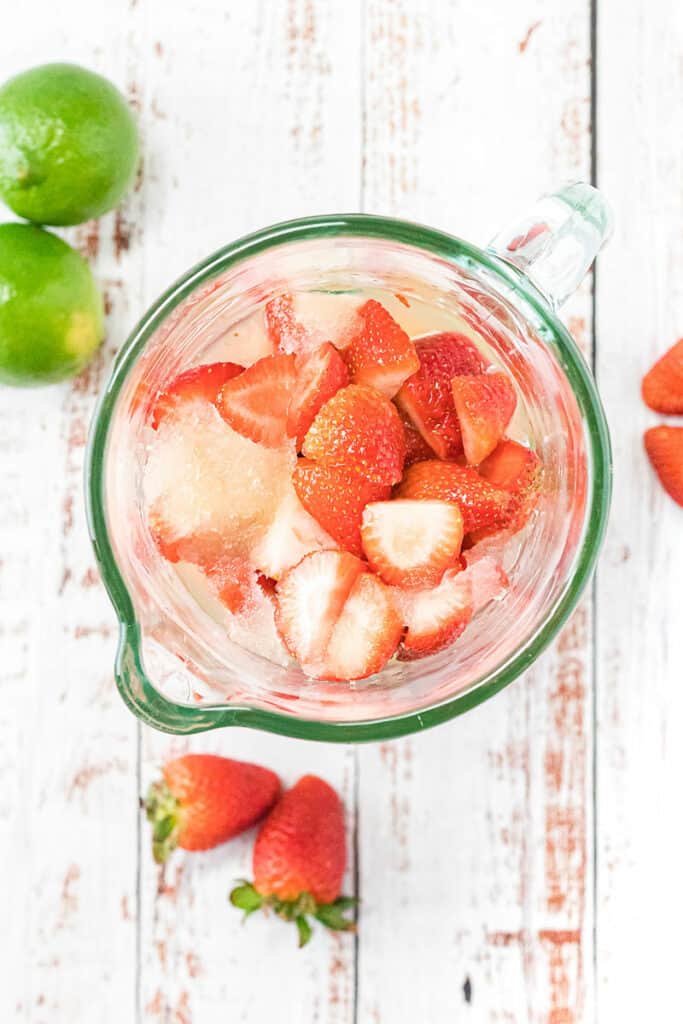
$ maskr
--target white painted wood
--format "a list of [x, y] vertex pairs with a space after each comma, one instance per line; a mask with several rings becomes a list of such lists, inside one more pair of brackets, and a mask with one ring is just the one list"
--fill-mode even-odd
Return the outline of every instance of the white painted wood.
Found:
[[598, 578], [598, 739], [597, 758], [598, 886], [597, 927], [599, 1020], [672, 1019], [680, 1003], [679, 924], [683, 910], [680, 851], [683, 840], [680, 787], [683, 776], [683, 632], [681, 628], [681, 580], [683, 576], [683, 512], [663, 493], [641, 449], [643, 430], [665, 419], [647, 410], [639, 399], [640, 380], [653, 361], [683, 333], [683, 136], [681, 130], [683, 11], [675, 0], [652, 3], [633, 2], [627, 8], [607, 1], [601, 5], [598, 29], [599, 53], [599, 182], [614, 205], [618, 228], [598, 272], [598, 375], [614, 435], [615, 489], [610, 528]]
[[[466, 717], [423, 735], [359, 751], [361, 917], [359, 943], [359, 1020], [390, 1024], [396, 1021], [582, 1023], [592, 1015], [591, 772], [591, 686], [588, 605], [584, 605], [555, 647], [522, 681]], [[537, 0], [502, 5], [455, 2], [429, 6], [368, 0], [366, 14], [366, 61], [365, 209], [421, 220], [484, 243], [498, 225], [560, 180], [588, 176], [590, 157], [589, 9], [584, 0], [548, 6]], [[587, 285], [566, 310], [575, 334], [589, 344], [590, 294]]]
[[[0, 852], [3, 925], [0, 931], [0, 1020], [39, 1024], [96, 1019], [104, 1024], [134, 1020], [136, 963], [135, 917], [137, 729], [115, 691], [111, 673], [115, 634], [115, 618], [98, 579], [86, 530], [82, 491], [82, 469], [88, 420], [113, 352], [137, 311], [141, 260], [135, 249], [119, 261], [115, 241], [123, 218], [137, 218], [140, 197], [132, 195], [120, 215], [69, 233], [90, 255], [96, 275], [106, 291], [109, 310], [107, 343], [91, 369], [75, 383], [29, 392], [0, 387], [0, 633], [2, 637], [0, 667]], [[0, 39], [2, 75], [60, 56], [103, 71], [124, 88], [137, 51], [127, 2], [115, 2], [98, 12], [84, 4], [37, 13], [29, 5], [16, 5]]]
[[[175, 6], [171, 18], [165, 2], [148, 0], [145, 42], [146, 59], [141, 90], [146, 137], [144, 269], [146, 303], [152, 300], [178, 274], [220, 245], [266, 224], [314, 212], [358, 208], [360, 187], [360, 3], [319, 4], [301, 0]], [[205, 857], [178, 854], [162, 880], [151, 860], [145, 832], [141, 863], [142, 922], [140, 1007], [142, 1020], [207, 1024], [223, 1020], [250, 1022], [315, 1020], [325, 1024], [350, 1024], [353, 1018], [354, 937], [331, 938], [319, 929], [307, 951], [298, 952], [294, 931], [276, 921], [252, 918], [244, 928], [226, 898], [235, 879], [250, 876], [251, 834]], [[181, 743], [146, 731], [143, 736], [143, 790], [168, 753], [181, 749], [202, 750], [260, 761], [280, 772], [287, 785], [308, 771], [318, 773], [341, 790], [352, 815], [354, 755], [343, 748], [280, 739], [245, 730], [226, 730]]]

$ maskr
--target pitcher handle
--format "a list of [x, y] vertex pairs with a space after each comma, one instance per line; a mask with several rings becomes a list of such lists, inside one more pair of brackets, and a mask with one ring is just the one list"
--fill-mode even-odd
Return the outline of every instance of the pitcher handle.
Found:
[[587, 183], [573, 182], [553, 193], [542, 196], [528, 213], [497, 234], [488, 245], [489, 251], [513, 265], [529, 277], [554, 310], [558, 309], [577, 288], [599, 252], [612, 233], [613, 217], [611, 209], [601, 192]]

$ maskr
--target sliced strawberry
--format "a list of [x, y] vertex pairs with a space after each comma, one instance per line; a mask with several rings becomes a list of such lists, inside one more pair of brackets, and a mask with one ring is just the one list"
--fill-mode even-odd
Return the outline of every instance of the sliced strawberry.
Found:
[[[509, 491], [512, 497], [505, 526], [510, 533], [517, 532], [526, 524], [539, 499], [542, 476], [542, 464], [536, 453], [529, 448], [509, 439], [503, 439], [496, 448], [478, 467], [478, 471], [485, 479]], [[471, 538], [475, 543], [491, 532], [491, 528], [484, 528]]]
[[217, 398], [217, 407], [222, 417], [234, 430], [253, 441], [275, 449], [287, 440], [287, 420], [290, 401], [296, 378], [295, 358], [291, 355], [277, 355], [260, 359], [240, 375], [224, 385]]
[[215, 405], [218, 394], [225, 383], [243, 372], [243, 367], [231, 362], [221, 362], [194, 367], [182, 373], [172, 381], [168, 387], [158, 394], [153, 406], [151, 416], [151, 426], [156, 430], [161, 422], [179, 402], [201, 399]]
[[439, 458], [452, 458], [462, 450], [461, 434], [454, 406], [451, 385], [452, 378], [459, 375], [482, 373], [487, 367], [487, 362], [471, 340], [464, 335], [453, 332], [444, 332], [417, 339], [415, 345], [420, 364], [419, 370], [406, 381], [396, 397], [397, 403], [413, 423], [424, 439]]
[[326, 342], [321, 346], [311, 352], [296, 356], [297, 379], [292, 394], [288, 413], [287, 430], [289, 435], [296, 437], [297, 449], [300, 449], [304, 438], [315, 417], [324, 404], [340, 389], [349, 383], [349, 372], [345, 362], [330, 342]]
[[420, 364], [415, 347], [406, 333], [386, 309], [376, 300], [370, 299], [357, 311], [362, 322], [362, 327], [352, 340], [345, 353], [346, 360], [354, 383], [372, 386], [389, 398], [393, 398], [407, 379], [419, 370]]
[[376, 483], [395, 484], [401, 477], [405, 454], [405, 444], [403, 428], [395, 406], [383, 395], [372, 388], [362, 385], [351, 384], [340, 390], [322, 407], [306, 435], [302, 448], [304, 456], [324, 464], [341, 465], [355, 469]]
[[390, 486], [374, 483], [351, 468], [322, 464], [308, 459], [299, 459], [292, 478], [295, 489], [301, 503], [307, 511], [338, 544], [355, 555], [362, 557], [361, 524], [363, 510], [368, 502], [389, 499], [391, 491]]
[[410, 588], [429, 587], [437, 584], [446, 570], [458, 561], [463, 537], [463, 518], [458, 506], [448, 501], [396, 499], [368, 504], [364, 510], [361, 531], [364, 552], [372, 569], [388, 584]]
[[664, 414], [683, 414], [683, 337], [657, 361], [643, 379], [642, 386], [642, 395], [645, 402], [651, 409]]
[[413, 464], [407, 469], [401, 482], [396, 489], [396, 496], [401, 498], [432, 499], [454, 502], [459, 506], [463, 516], [465, 533], [496, 524], [505, 524], [509, 509], [511, 498], [510, 492], [482, 478], [474, 468], [433, 459]]
[[381, 670], [396, 650], [403, 631], [402, 619], [394, 603], [391, 589], [370, 573], [360, 573], [356, 579], [333, 631], [323, 664], [318, 669], [318, 674], [324, 678], [336, 680], [351, 680], [365, 678]]
[[268, 331], [271, 339], [279, 351], [287, 353], [300, 353], [312, 351], [326, 342], [332, 342], [338, 350], [346, 347], [359, 327], [357, 312], [361, 303], [356, 295], [319, 292], [294, 292], [283, 294], [269, 301], [265, 307], [265, 317]]
[[300, 563], [284, 574], [277, 586], [276, 624], [282, 638], [291, 655], [298, 660], [304, 670], [313, 668], [323, 660], [334, 628], [355, 581], [363, 570], [364, 563], [347, 552], [331, 551], [318, 551], [305, 556]]
[[[253, 548], [250, 555], [250, 561], [257, 569], [273, 579], [279, 579], [285, 571], [295, 566], [306, 555], [319, 549], [333, 549], [338, 546], [333, 538], [306, 509], [298, 497], [294, 486], [291, 482], [278, 507], [276, 515], [264, 536]], [[298, 460], [299, 464], [306, 460]]]
[[516, 407], [516, 393], [508, 377], [500, 373], [456, 376], [451, 382], [454, 403], [460, 426], [464, 451], [468, 464], [478, 465], [492, 452], [502, 437]]
[[683, 506], [683, 427], [657, 426], [646, 431], [644, 435], [644, 444], [649, 459], [663, 487], [676, 503]]
[[406, 452], [404, 464], [404, 469], [416, 462], [427, 460], [433, 458], [434, 452], [414, 425], [405, 413], [399, 409], [399, 414], [403, 423]]
[[394, 597], [404, 623], [407, 628], [399, 652], [400, 660], [411, 660], [427, 656], [447, 647], [460, 636], [472, 618], [473, 610], [471, 582], [466, 573], [454, 568], [446, 571], [441, 581], [436, 587], [420, 590], [394, 590]]

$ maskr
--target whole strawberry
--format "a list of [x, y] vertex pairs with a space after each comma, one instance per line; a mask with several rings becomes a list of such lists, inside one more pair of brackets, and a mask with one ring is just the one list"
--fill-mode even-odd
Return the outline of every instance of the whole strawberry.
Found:
[[298, 930], [300, 947], [308, 942], [312, 933], [308, 917], [313, 917], [331, 930], [354, 930], [354, 923], [343, 916], [355, 901], [340, 895], [343, 876], [346, 865], [346, 850], [343, 806], [335, 790], [320, 778], [308, 775], [301, 778], [280, 800], [261, 827], [256, 840], [253, 855], [254, 881], [241, 883], [230, 894], [230, 901], [247, 915], [259, 909], [271, 909], [284, 920], [294, 922]]
[[280, 795], [281, 785], [278, 776], [267, 768], [210, 754], [191, 754], [169, 761], [163, 768], [163, 779], [151, 785], [145, 802], [147, 817], [152, 825], [152, 847], [156, 863], [163, 863], [176, 847], [193, 851], [213, 848], [252, 826], [268, 812]]

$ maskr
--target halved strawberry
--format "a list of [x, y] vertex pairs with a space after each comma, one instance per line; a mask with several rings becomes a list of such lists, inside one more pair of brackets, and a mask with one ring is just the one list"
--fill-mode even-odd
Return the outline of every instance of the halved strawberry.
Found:
[[443, 649], [455, 641], [462, 633], [474, 615], [489, 603], [502, 595], [509, 585], [508, 578], [497, 561], [490, 557], [474, 558], [464, 571], [456, 568], [447, 570], [439, 586], [422, 590], [409, 590], [394, 588], [394, 598], [401, 612], [407, 630], [400, 648], [399, 659], [410, 660], [426, 656]]
[[[505, 526], [512, 533], [517, 532], [525, 525], [539, 498], [542, 474], [542, 464], [537, 454], [529, 448], [505, 437], [487, 458], [478, 466], [478, 471], [485, 479], [511, 492], [512, 497]], [[491, 532], [490, 528], [485, 528], [472, 538], [475, 542]]]
[[296, 438], [297, 448], [300, 449], [304, 438], [315, 417], [324, 404], [340, 389], [349, 383], [349, 372], [345, 362], [331, 343], [327, 342], [311, 352], [296, 356], [297, 379], [293, 390], [289, 407], [287, 425], [288, 434]]
[[643, 379], [642, 386], [642, 395], [646, 404], [655, 411], [666, 414], [683, 414], [683, 338], [681, 338], [655, 363]]
[[354, 383], [370, 385], [390, 398], [395, 396], [407, 378], [419, 370], [420, 364], [415, 347], [406, 333], [386, 309], [376, 300], [370, 299], [357, 311], [363, 325], [344, 353]]
[[161, 422], [180, 402], [195, 399], [202, 399], [214, 405], [218, 395], [224, 384], [243, 372], [243, 367], [230, 361], [196, 366], [182, 373], [173, 380], [169, 386], [159, 393], [152, 408], [151, 417], [151, 426], [156, 430]]
[[463, 516], [465, 533], [481, 527], [505, 523], [511, 500], [510, 492], [484, 479], [474, 468], [433, 459], [413, 464], [407, 469], [395, 493], [398, 498], [433, 499], [454, 502], [459, 506]]
[[343, 466], [328, 465], [305, 459], [298, 459], [292, 478], [294, 487], [301, 503], [307, 511], [338, 544], [355, 555], [362, 557], [362, 548], [360, 527], [363, 511], [368, 502], [389, 499], [391, 491], [389, 485], [374, 483], [353, 469]]
[[296, 380], [295, 356], [291, 355], [276, 355], [260, 359], [236, 378], [227, 382], [220, 391], [216, 404], [223, 419], [236, 431], [251, 440], [273, 448], [280, 446], [287, 440], [287, 418], [292, 393]]
[[363, 570], [365, 563], [346, 552], [334, 551], [318, 551], [305, 556], [296, 566], [285, 573], [277, 585], [276, 626], [287, 648], [304, 670], [314, 669], [324, 658], [334, 628], [355, 582]]
[[487, 362], [472, 341], [464, 335], [453, 332], [442, 332], [415, 340], [415, 347], [420, 363], [419, 370], [404, 383], [396, 397], [397, 405], [409, 418], [437, 456], [443, 459], [455, 457], [462, 449], [461, 434], [454, 406], [451, 385], [452, 378], [459, 375], [482, 373], [487, 367]]
[[396, 499], [370, 503], [364, 509], [361, 532], [364, 552], [372, 569], [388, 584], [404, 587], [429, 587], [437, 584], [446, 570], [457, 562], [463, 538], [463, 518], [458, 506], [448, 501]]
[[441, 581], [436, 587], [420, 590], [402, 590], [395, 588], [394, 597], [404, 623], [407, 628], [400, 647], [399, 656], [400, 660], [411, 660], [427, 656], [447, 647], [460, 636], [472, 618], [473, 610], [471, 582], [466, 573], [455, 568], [446, 571]]
[[368, 386], [351, 384], [337, 392], [320, 410], [305, 437], [302, 449], [304, 456], [324, 464], [341, 465], [355, 469], [376, 483], [395, 484], [401, 477], [405, 454], [405, 444], [403, 428], [395, 406], [383, 395]]
[[264, 314], [269, 335], [279, 351], [287, 353], [301, 353], [314, 350], [326, 342], [332, 342], [337, 349], [344, 349], [360, 326], [356, 312], [361, 304], [357, 295], [349, 294], [318, 292], [295, 292], [282, 294], [266, 303]]
[[485, 373], [487, 374], [455, 376], [451, 383], [454, 403], [460, 426], [464, 451], [468, 464], [478, 465], [492, 452], [502, 437], [516, 407], [516, 393], [508, 377], [501, 373]]
[[404, 464], [404, 469], [416, 462], [427, 460], [433, 458], [434, 452], [405, 413], [399, 408], [399, 414], [403, 423], [406, 452]]
[[683, 427], [673, 427], [661, 425], [647, 430], [644, 435], [644, 444], [649, 459], [663, 487], [676, 503], [683, 506]]
[[396, 650], [403, 631], [402, 620], [394, 602], [391, 589], [370, 573], [360, 573], [355, 581], [332, 633], [324, 661], [317, 673], [323, 678], [335, 680], [351, 680], [365, 678], [381, 670]]

